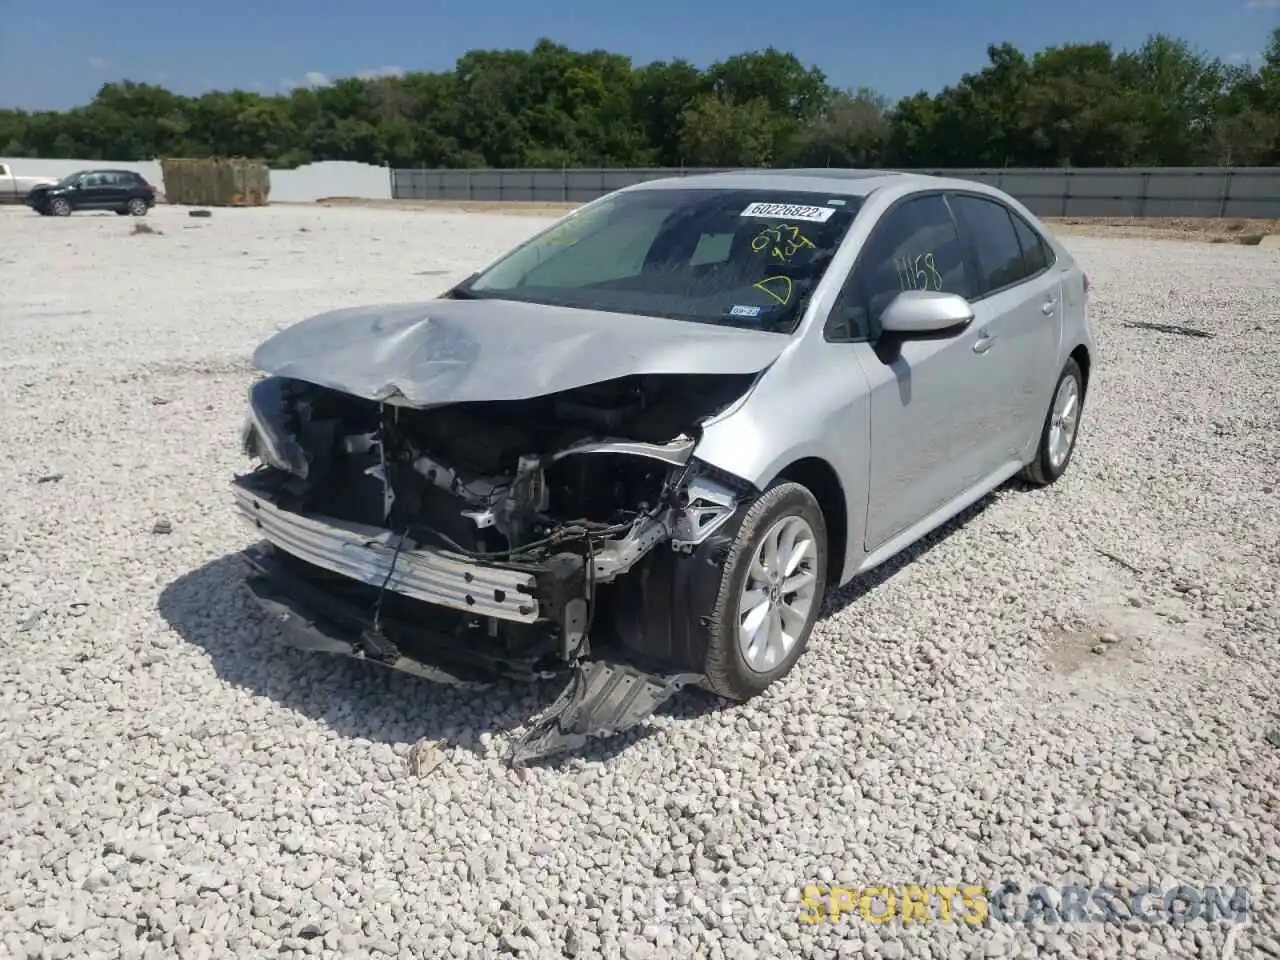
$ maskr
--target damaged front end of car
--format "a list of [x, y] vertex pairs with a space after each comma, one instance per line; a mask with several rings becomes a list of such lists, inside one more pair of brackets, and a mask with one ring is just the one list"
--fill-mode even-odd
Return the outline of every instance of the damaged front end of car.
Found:
[[570, 675], [564, 693], [517, 744], [511, 758], [516, 765], [576, 747], [588, 739], [638, 725], [682, 686], [701, 682], [706, 646], [703, 626], [715, 603], [723, 560], [740, 507], [755, 493], [748, 484], [699, 461], [694, 455], [700, 424], [732, 407], [751, 389], [756, 373], [629, 375], [530, 398], [415, 404], [394, 393], [373, 399], [286, 376], [269, 376], [252, 385], [242, 445], [257, 467], [233, 480], [236, 505], [265, 541], [247, 551], [249, 589], [296, 647], [363, 658], [441, 682], [461, 684]]

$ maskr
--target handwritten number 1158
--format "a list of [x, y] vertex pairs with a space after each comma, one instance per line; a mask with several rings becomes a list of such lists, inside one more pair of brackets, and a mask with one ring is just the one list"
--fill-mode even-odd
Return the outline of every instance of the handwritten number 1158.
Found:
[[894, 260], [901, 290], [918, 290], [941, 291], [943, 279], [936, 266], [932, 252], [912, 257], [901, 257]]

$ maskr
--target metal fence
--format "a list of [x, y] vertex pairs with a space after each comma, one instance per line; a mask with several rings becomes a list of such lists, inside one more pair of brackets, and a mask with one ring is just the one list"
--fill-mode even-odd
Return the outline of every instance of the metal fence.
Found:
[[[940, 169], [907, 171], [957, 177], [994, 185], [1020, 200], [1041, 217], [1189, 217], [1280, 218], [1280, 168], [1187, 168], [999, 169]], [[726, 168], [604, 168], [600, 169], [488, 169], [392, 170], [392, 194], [394, 199], [558, 202], [583, 203], [623, 187], [653, 179], [719, 171]]]

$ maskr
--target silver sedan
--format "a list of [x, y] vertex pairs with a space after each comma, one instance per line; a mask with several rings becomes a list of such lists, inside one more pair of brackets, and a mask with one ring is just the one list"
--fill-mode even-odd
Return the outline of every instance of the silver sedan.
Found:
[[566, 693], [516, 752], [524, 760], [639, 721], [681, 685], [695, 682], [736, 701], [758, 695], [797, 665], [826, 594], [887, 560], [1016, 474], [1033, 485], [1053, 484], [1069, 466], [1090, 381], [1094, 344], [1087, 317], [1088, 281], [1081, 268], [1026, 207], [1001, 191], [972, 182], [881, 171], [798, 170], [729, 173], [645, 182], [584, 205], [432, 301], [336, 311], [300, 322], [261, 345], [243, 442], [258, 466], [235, 480], [238, 506], [268, 541], [250, 554], [250, 587], [295, 642], [312, 649], [355, 655], [449, 682], [570, 670]]

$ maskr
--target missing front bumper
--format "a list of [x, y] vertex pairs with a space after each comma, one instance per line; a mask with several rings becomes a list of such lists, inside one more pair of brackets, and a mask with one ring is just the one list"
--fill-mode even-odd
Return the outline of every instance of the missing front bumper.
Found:
[[480, 685], [503, 679], [531, 680], [553, 676], [565, 667], [535, 649], [524, 655], [504, 656], [431, 623], [428, 618], [388, 614], [376, 630], [371, 607], [359, 605], [295, 572], [269, 545], [256, 545], [242, 555], [249, 569], [244, 584], [269, 618], [281, 627], [280, 641], [297, 649], [366, 659], [391, 668], [450, 685]]
[[458, 686], [480, 686], [503, 678], [521, 680], [548, 679], [569, 672], [568, 684], [550, 708], [532, 722], [528, 731], [514, 746], [507, 761], [516, 767], [582, 747], [590, 738], [613, 735], [638, 726], [683, 687], [703, 681], [701, 674], [649, 672], [621, 659], [582, 661], [572, 665], [536, 656], [517, 658], [491, 656], [450, 634], [436, 631], [418, 619], [390, 618], [375, 633], [372, 613], [312, 584], [283, 564], [271, 546], [259, 545], [243, 554], [250, 570], [245, 584], [266, 615], [281, 626], [280, 639], [291, 647], [307, 651], [347, 656], [371, 661], [439, 683]]
[[269, 488], [251, 474], [234, 479], [233, 492], [235, 502], [245, 520], [276, 547], [310, 564], [370, 586], [386, 589], [411, 598], [471, 614], [522, 623], [533, 623], [544, 615], [534, 594], [538, 585], [534, 573], [477, 562], [434, 548], [412, 546], [397, 550], [398, 538], [389, 530], [346, 522], [328, 517], [310, 517], [278, 507]]

